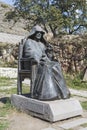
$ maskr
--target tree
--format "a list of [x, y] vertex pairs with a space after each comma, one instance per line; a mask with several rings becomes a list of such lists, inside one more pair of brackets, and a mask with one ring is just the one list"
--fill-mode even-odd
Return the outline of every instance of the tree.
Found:
[[[78, 32], [79, 28], [81, 30], [82, 27], [87, 28], [87, 16], [86, 12], [87, 8], [87, 1], [85, 0], [13, 0], [15, 1], [14, 6], [15, 6], [15, 10], [13, 12], [10, 12], [10, 17], [12, 13], [16, 15], [12, 15], [12, 19], [14, 17], [16, 22], [16, 20], [17, 20], [21, 17], [25, 19], [27, 24], [27, 29], [34, 25], [38, 23], [39, 24], [43, 25], [43, 26], [47, 33], [49, 30], [49, 29], [51, 30], [54, 36], [55, 36], [61, 32], [64, 32], [70, 34], [77, 32]], [[8, 19], [8, 15], [7, 13], [7, 17]]]
[[[46, 32], [48, 32], [48, 28], [47, 28], [48, 26], [54, 35], [55, 37], [56, 33], [56, 29], [58, 28], [60, 30], [62, 26], [63, 28], [63, 20], [61, 12], [58, 8], [57, 10], [56, 7], [51, 4], [50, 0], [38, 0], [40, 1], [36, 0], [22, 0], [20, 4], [19, 0], [16, 0], [15, 5], [17, 9], [20, 13], [21, 10], [21, 16], [25, 18], [30, 21], [32, 21], [33, 24], [41, 24], [43, 25]], [[20, 5], [17, 4], [19, 3]]]
[[36, 24], [40, 24], [43, 25], [44, 28], [47, 33], [50, 29], [55, 37], [56, 33], [56, 31], [60, 31], [63, 26], [63, 20], [61, 12], [58, 8], [57, 10], [56, 7], [52, 5], [51, 1], [49, 0], [15, 0], [15, 5], [14, 3], [15, 8], [14, 10], [6, 14], [7, 19], [14, 19], [15, 21], [19, 19], [20, 18], [24, 18], [27, 22], [27, 29], [28, 29], [32, 26]]
[[77, 30], [85, 29], [83, 28], [87, 29], [87, 1], [85, 0], [54, 0], [52, 1], [54, 5], [56, 5], [57, 8], [61, 11], [63, 18], [64, 25], [63, 27], [65, 31], [69, 34], [71, 34], [77, 32], [79, 31]]

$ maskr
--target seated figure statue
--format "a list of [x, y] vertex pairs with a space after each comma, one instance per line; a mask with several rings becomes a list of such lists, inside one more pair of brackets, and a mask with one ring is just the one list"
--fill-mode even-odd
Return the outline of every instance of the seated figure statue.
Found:
[[[24, 45], [23, 52], [23, 56], [30, 59], [31, 60], [35, 61], [37, 64], [37, 69], [35, 78], [34, 82], [33, 91], [33, 98], [40, 100], [49, 100], [62, 99], [66, 99], [70, 97], [70, 93], [66, 85], [61, 69], [61, 67], [58, 61], [56, 61], [53, 59], [52, 48], [50, 44], [46, 42], [46, 41], [43, 36], [44, 36], [45, 32], [44, 31], [40, 26], [36, 25], [37, 26], [34, 26], [26, 40]], [[25, 66], [26, 68], [26, 65]]]

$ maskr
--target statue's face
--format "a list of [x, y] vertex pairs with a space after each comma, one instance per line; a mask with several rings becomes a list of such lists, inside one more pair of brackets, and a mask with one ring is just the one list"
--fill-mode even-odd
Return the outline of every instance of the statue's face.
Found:
[[39, 41], [42, 37], [42, 33], [41, 32], [37, 32], [35, 36]]

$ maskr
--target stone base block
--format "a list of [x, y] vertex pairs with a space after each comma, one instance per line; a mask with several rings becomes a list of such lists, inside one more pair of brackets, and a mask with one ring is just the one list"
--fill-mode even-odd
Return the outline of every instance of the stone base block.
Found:
[[26, 97], [21, 95], [13, 94], [11, 97], [12, 106], [13, 104], [16, 108], [21, 110], [22, 111], [27, 112], [27, 113], [32, 115], [33, 116], [38, 117], [45, 120], [52, 122], [53, 122], [66, 119], [69, 118], [77, 116], [82, 115], [83, 111], [82, 112], [82, 108], [78, 100], [77, 100], [73, 98], [68, 99], [64, 100], [47, 101], [41, 101], [34, 99]]

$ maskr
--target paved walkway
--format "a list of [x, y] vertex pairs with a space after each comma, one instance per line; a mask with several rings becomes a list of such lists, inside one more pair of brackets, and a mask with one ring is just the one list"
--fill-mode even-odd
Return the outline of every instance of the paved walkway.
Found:
[[72, 88], [69, 89], [72, 95], [82, 96], [83, 97], [87, 98], [87, 91], [80, 90], [70, 89]]
[[0, 31], [0, 42], [3, 43], [17, 44], [18, 43], [22, 40], [20, 39], [22, 39], [26, 36], [20, 36], [12, 34], [2, 33]]
[[80, 125], [82, 125], [86, 123], [87, 123], [87, 118], [81, 118], [79, 119], [74, 119], [74, 121], [69, 121], [65, 123], [64, 123], [61, 125], [58, 126], [66, 130], [76, 127]]

